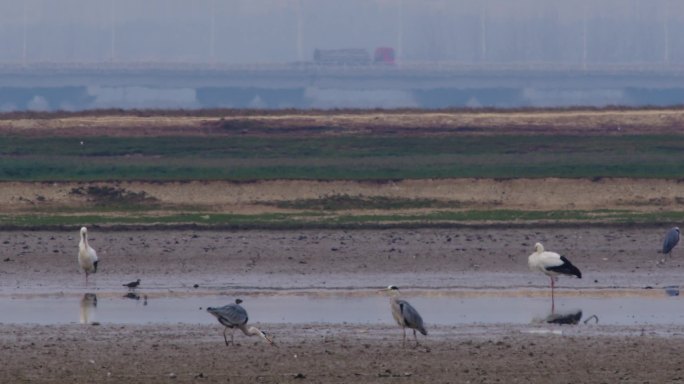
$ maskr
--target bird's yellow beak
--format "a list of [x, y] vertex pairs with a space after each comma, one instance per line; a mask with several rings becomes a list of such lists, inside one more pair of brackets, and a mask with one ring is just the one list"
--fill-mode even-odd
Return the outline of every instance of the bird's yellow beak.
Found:
[[267, 342], [271, 345], [275, 347], [279, 347], [270, 337], [266, 336], [265, 338]]
[[266, 341], [271, 345], [278, 347], [278, 346], [273, 340], [273, 339], [263, 332], [261, 332], [261, 334], [262, 338]]

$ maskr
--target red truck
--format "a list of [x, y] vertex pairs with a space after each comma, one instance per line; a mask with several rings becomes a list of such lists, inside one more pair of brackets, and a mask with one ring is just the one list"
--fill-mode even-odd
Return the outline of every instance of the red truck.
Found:
[[[314, 62], [321, 65], [338, 65], [363, 66], [371, 64], [371, 58], [366, 49], [355, 48], [349, 49], [315, 49], [314, 54]], [[375, 49], [372, 64], [379, 65], [395, 65], [395, 52], [393, 48], [389, 47], [379, 47]]]
[[395, 65], [395, 52], [393, 48], [389, 47], [376, 47], [374, 54], [374, 64]]

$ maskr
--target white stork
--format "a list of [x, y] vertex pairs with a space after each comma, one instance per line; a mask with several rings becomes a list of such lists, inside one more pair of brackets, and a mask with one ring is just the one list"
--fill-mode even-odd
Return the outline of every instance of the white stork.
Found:
[[78, 259], [80, 267], [84, 270], [85, 274], [86, 282], [86, 287], [88, 283], [88, 275], [91, 273], [96, 273], [97, 269], [98, 259], [96, 251], [88, 244], [87, 233], [87, 228], [83, 226], [80, 230], [80, 239], [79, 246]]
[[576, 267], [566, 258], [554, 252], [545, 251], [543, 245], [540, 243], [535, 243], [535, 252], [530, 255], [528, 259], [529, 268], [533, 271], [540, 271], [550, 277], [550, 279], [552, 302], [552, 312], [554, 307], [554, 283], [558, 275], [575, 276], [579, 278], [582, 276], [580, 270]]

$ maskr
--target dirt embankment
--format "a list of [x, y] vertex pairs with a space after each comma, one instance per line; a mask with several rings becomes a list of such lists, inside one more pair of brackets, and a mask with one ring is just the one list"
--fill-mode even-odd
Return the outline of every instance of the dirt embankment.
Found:
[[244, 213], [260, 213], [279, 210], [268, 203], [306, 199], [317, 199], [338, 195], [393, 198], [398, 199], [429, 199], [454, 203], [455, 209], [500, 209], [523, 210], [584, 210], [627, 209], [637, 211], [679, 211], [684, 209], [684, 184], [677, 180], [627, 179], [601, 179], [597, 180], [548, 178], [544, 179], [516, 179], [504, 180], [482, 179], [436, 179], [381, 182], [282, 180], [276, 181], [234, 182], [225, 181], [79, 183], [75, 182], [0, 182], [0, 212], [31, 212], [54, 209], [83, 207], [92, 198], [80, 192], [84, 186], [94, 185], [107, 186], [140, 196], [168, 208], [192, 207], [219, 212]]
[[272, 134], [308, 136], [315, 135], [341, 135], [384, 134], [401, 135], [462, 134], [466, 135], [481, 134], [549, 134], [572, 135], [681, 134], [684, 123], [684, 108], [667, 109], [590, 109], [546, 110], [457, 110], [430, 111], [412, 110], [366, 111], [251, 111], [243, 110], [161, 111], [103, 111], [40, 113], [10, 113], [0, 114], [0, 134], [34, 136], [62, 136], [78, 138], [93, 136], [172, 136]]

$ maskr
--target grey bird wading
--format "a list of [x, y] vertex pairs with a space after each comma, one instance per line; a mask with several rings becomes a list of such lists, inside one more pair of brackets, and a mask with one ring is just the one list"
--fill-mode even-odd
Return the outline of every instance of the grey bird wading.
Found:
[[406, 329], [407, 327], [413, 330], [414, 338], [417, 347], [418, 343], [416, 331], [419, 331], [422, 335], [427, 335], [427, 331], [424, 326], [422, 318], [416, 309], [408, 302], [399, 298], [399, 288], [391, 284], [387, 289], [390, 295], [390, 302], [392, 314], [397, 323], [401, 326], [404, 332], [402, 345], [405, 346], [406, 338]]
[[[231, 304], [221, 307], [208, 307], [207, 311], [218, 319], [219, 322], [226, 327], [223, 333], [226, 345], [229, 345], [234, 342], [234, 334], [235, 328], [240, 329], [246, 336], [259, 336], [270, 344], [275, 345], [273, 341], [264, 332], [253, 326], [247, 328], [248, 316], [247, 311], [239, 304], [243, 301], [236, 298], [235, 304]], [[229, 343], [226, 336], [226, 332], [229, 328], [232, 330], [231, 335], [231, 340]]]
[[679, 227], [672, 227], [667, 233], [664, 240], [663, 244], [662, 253], [669, 255], [678, 243], [680, 239], [680, 231]]

